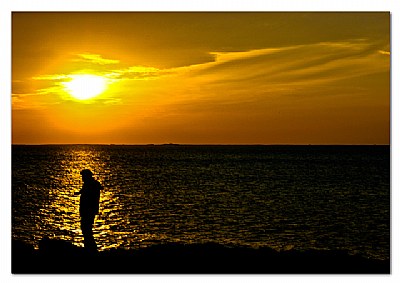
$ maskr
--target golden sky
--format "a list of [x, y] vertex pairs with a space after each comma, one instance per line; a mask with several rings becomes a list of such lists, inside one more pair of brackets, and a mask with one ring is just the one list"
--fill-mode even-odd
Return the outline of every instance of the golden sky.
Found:
[[[114, 12], [92, 13], [78, 12], [30, 13], [14, 12], [12, 16], [12, 143], [17, 144], [84, 143], [123, 144], [174, 143], [197, 144], [390, 144], [390, 13], [297, 13], [243, 13], [144, 13]], [[78, 95], [94, 95], [85, 100]]]

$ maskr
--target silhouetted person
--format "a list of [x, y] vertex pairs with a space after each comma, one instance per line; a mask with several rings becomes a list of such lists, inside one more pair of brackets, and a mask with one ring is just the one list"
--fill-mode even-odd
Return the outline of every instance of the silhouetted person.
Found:
[[89, 251], [97, 251], [97, 246], [94, 239], [92, 230], [94, 222], [95, 216], [99, 213], [99, 209], [100, 191], [102, 188], [101, 184], [93, 178], [93, 173], [89, 169], [85, 169], [80, 172], [82, 176], [83, 184], [81, 191], [75, 193], [75, 195], [80, 195], [80, 209], [79, 209], [81, 220], [81, 228], [84, 239], [84, 247]]

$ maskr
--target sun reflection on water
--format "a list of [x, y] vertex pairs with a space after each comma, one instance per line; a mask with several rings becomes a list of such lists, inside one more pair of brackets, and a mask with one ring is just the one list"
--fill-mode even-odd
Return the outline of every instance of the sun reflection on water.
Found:
[[[260, 159], [259, 149], [253, 151], [246, 147], [242, 153], [239, 149], [191, 147], [187, 148], [114, 146], [100, 145], [64, 145], [60, 146], [13, 146], [12, 197], [12, 239], [22, 240], [37, 247], [40, 240], [46, 237], [65, 240], [79, 246], [84, 246], [80, 228], [79, 197], [74, 195], [82, 186], [80, 171], [85, 168], [90, 169], [103, 186], [100, 201], [100, 214], [95, 220], [94, 235], [99, 251], [114, 248], [134, 249], [162, 243], [180, 242], [184, 244], [214, 242], [230, 245], [249, 245], [256, 248], [266, 246], [281, 250], [293, 246], [299, 250], [330, 248], [347, 249], [376, 257], [388, 258], [390, 246], [387, 240], [390, 230], [388, 196], [390, 169], [387, 165], [388, 155], [383, 156], [379, 151], [374, 153], [371, 148], [362, 151], [362, 159], [358, 160], [359, 156], [358, 150], [351, 154], [342, 155], [340, 150], [332, 155], [338, 160], [333, 167], [327, 156], [331, 156], [331, 150], [304, 156], [299, 153], [288, 154], [285, 149], [270, 153], [270, 149], [265, 149], [265, 156]], [[319, 172], [326, 182], [326, 187], [321, 186], [319, 179], [309, 175], [311, 168]], [[337, 232], [347, 223], [353, 224], [345, 234]], [[326, 198], [335, 205], [326, 211]], [[336, 223], [330, 223], [332, 218], [342, 219]], [[331, 176], [345, 176], [338, 179]], [[349, 188], [364, 188], [359, 190]]]
[[[95, 223], [93, 229], [95, 239], [98, 246], [99, 250], [103, 250], [118, 247], [122, 244], [126, 244], [126, 232], [119, 231], [120, 226], [126, 227], [130, 225], [130, 220], [123, 217], [123, 206], [119, 200], [118, 196], [114, 195], [114, 190], [110, 189], [110, 185], [112, 186], [112, 180], [115, 176], [107, 162], [107, 156], [101, 156], [101, 153], [93, 148], [88, 147], [84, 147], [80, 149], [72, 148], [68, 154], [64, 153], [65, 159], [60, 160], [61, 170], [57, 170], [58, 173], [54, 174], [50, 177], [57, 186], [50, 189], [49, 194], [51, 200], [42, 210], [44, 216], [41, 222], [45, 224], [42, 228], [54, 233], [46, 233], [50, 238], [67, 240], [72, 242], [78, 246], [83, 246], [83, 237], [80, 227], [79, 204], [79, 195], [75, 196], [74, 193], [80, 190], [83, 184], [80, 173], [82, 169], [90, 169], [94, 174], [94, 178], [98, 180], [103, 186], [100, 199], [100, 213], [96, 217]], [[130, 242], [142, 241], [130, 235]], [[137, 231], [134, 229], [130, 232], [134, 235]]]

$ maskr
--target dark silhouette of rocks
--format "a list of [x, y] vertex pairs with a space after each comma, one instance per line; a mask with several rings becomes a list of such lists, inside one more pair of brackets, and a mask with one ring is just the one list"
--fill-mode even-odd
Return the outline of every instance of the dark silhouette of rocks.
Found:
[[243, 247], [228, 247], [213, 243], [184, 245], [186, 244], [160, 244], [137, 250], [113, 249], [100, 252], [89, 252], [66, 241], [44, 239], [39, 242], [39, 249], [35, 250], [32, 246], [20, 241], [12, 240], [12, 274], [19, 274], [390, 274], [390, 261], [367, 259], [357, 255], [350, 255], [344, 251], [322, 251], [312, 250], [304, 252], [294, 251], [288, 251], [278, 252], [269, 248], [254, 249]]

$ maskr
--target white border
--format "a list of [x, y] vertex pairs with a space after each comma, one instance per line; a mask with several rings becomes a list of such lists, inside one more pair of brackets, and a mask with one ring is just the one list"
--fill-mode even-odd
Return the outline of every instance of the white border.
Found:
[[286, 276], [277, 275], [219, 276], [198, 275], [190, 276], [179, 275], [171, 276], [117, 276], [119, 281], [153, 282], [157, 280], [168, 282], [190, 281], [195, 282], [218, 282], [222, 281], [231, 282], [242, 282], [243, 280], [255, 282], [320, 282], [321, 280], [329, 282], [344, 281], [355, 282], [384, 282], [389, 281], [400, 282], [398, 237], [399, 239], [399, 207], [398, 178], [393, 169], [397, 167], [399, 157], [397, 148], [398, 136], [398, 120], [396, 110], [397, 104], [399, 73], [398, 69], [399, 59], [398, 53], [400, 49], [398, 44], [399, 28], [399, 1], [391, 0], [360, 0], [356, 1], [346, 0], [258, 0], [203, 0], [199, 1], [181, 0], [144, 0], [140, 1], [128, 0], [14, 0], [6, 0], [0, 2], [0, 64], [1, 68], [0, 81], [0, 118], [2, 129], [0, 137], [1, 146], [0, 150], [1, 164], [1, 205], [0, 272], [2, 282], [16, 281], [37, 282], [67, 282], [71, 280], [82, 279], [97, 282], [105, 282], [116, 279], [111, 276], [21, 276], [11, 275], [11, 249], [10, 245], [11, 233], [11, 153], [10, 149], [11, 135], [11, 11], [18, 11], [391, 11], [392, 17], [392, 150], [392, 274], [388, 276]]
[[13, 0], [9, 5], [13, 11], [386, 11], [393, 10], [395, 3], [391, 0], [381, 0], [377, 1], [367, 0], [337, 0], [333, 1], [315, 0], [248, 0], [244, 1], [238, 0], [204, 0], [200, 1], [182, 0], [170, 0], [166, 1], [162, 0], [131, 1], [121, 0], [96, 0], [96, 2], [89, 0]]

